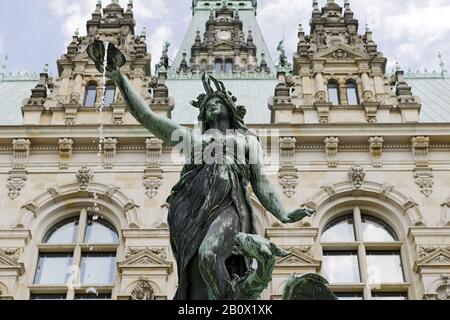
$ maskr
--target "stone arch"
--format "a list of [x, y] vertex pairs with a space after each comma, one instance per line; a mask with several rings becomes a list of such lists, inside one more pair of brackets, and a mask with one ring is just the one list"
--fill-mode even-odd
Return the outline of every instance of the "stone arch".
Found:
[[54, 219], [54, 212], [63, 212], [63, 215], [76, 208], [88, 208], [97, 203], [103, 208], [117, 230], [129, 228], [140, 228], [140, 223], [138, 213], [139, 206], [131, 199], [122, 192], [117, 187], [93, 182], [86, 188], [80, 188], [80, 184], [72, 184], [50, 188], [45, 192], [23, 206], [14, 227], [18, 229], [30, 229], [32, 224], [37, 224], [41, 225], [43, 221]]
[[397, 233], [405, 235], [408, 228], [412, 226], [419, 226], [424, 225], [423, 217], [417, 203], [413, 200], [398, 191], [391, 185], [381, 184], [374, 182], [363, 182], [361, 188], [355, 188], [352, 183], [349, 181], [322, 187], [321, 191], [316, 194], [307, 201], [306, 205], [317, 210], [317, 214], [312, 217], [313, 225], [321, 229], [334, 217], [327, 214], [332, 210], [337, 212], [345, 210], [346, 206], [351, 207], [355, 205], [360, 205], [374, 211], [374, 215], [381, 210], [387, 214], [379, 217], [390, 223]]

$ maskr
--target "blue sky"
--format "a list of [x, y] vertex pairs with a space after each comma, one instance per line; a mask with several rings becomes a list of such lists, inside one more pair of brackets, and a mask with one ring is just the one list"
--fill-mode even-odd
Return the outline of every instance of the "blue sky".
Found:
[[[360, 30], [362, 31], [366, 22], [374, 32], [374, 38], [389, 60], [390, 69], [397, 59], [404, 69], [439, 70], [438, 50], [442, 52], [444, 62], [450, 66], [450, 0], [415, 0], [403, 1], [381, 0], [349, 0], [356, 18], [360, 20]], [[56, 73], [56, 61], [65, 51], [75, 29], [80, 28], [81, 33], [85, 35], [85, 23], [94, 9], [97, 0], [17, 0], [4, 2], [0, 11], [0, 64], [4, 64], [4, 57], [8, 54], [8, 71], [39, 72], [44, 64], [49, 63], [51, 72]], [[138, 33], [145, 25], [147, 29], [149, 49], [153, 56], [153, 65], [158, 61], [163, 41], [168, 40], [172, 43], [170, 54], [174, 58], [191, 18], [191, 0], [134, 0]], [[279, 40], [285, 37], [288, 56], [292, 56], [297, 44], [297, 25], [302, 22], [307, 31], [311, 12], [311, 0], [259, 0], [257, 18], [273, 57], [276, 58], [276, 47]], [[104, 6], [112, 0], [103, 0]], [[319, 0], [321, 6], [327, 0]], [[120, 0], [121, 5], [129, 0]], [[344, 0], [336, 0], [342, 5]]]

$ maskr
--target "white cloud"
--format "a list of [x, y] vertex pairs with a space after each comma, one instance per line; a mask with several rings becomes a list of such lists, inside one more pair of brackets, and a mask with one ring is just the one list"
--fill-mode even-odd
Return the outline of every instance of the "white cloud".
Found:
[[[360, 0], [356, 1], [350, 1], [351, 7], [360, 23], [360, 34], [367, 23], [374, 32], [374, 39], [377, 43], [380, 51], [384, 52], [389, 60], [389, 66], [394, 65], [397, 59], [404, 68], [422, 69], [426, 67], [430, 69], [438, 68], [437, 50], [441, 50], [444, 58], [450, 62], [450, 25], [447, 20], [450, 15], [450, 0], [409, 0], [408, 2], [387, 0]], [[285, 29], [287, 55], [291, 56], [296, 49], [297, 41], [297, 26], [301, 22], [307, 32], [312, 10], [311, 1], [299, 0], [259, 0], [258, 20], [272, 55], [276, 57], [276, 45], [283, 37], [283, 25]], [[320, 7], [326, 4], [326, 0], [319, 1]], [[344, 1], [336, 1], [342, 6]]]
[[[170, 26], [164, 25], [162, 25], [153, 30], [152, 30], [151, 34], [147, 41], [149, 48], [149, 50], [152, 56], [152, 64], [154, 65], [159, 63], [162, 51], [163, 43], [166, 41], [171, 41], [173, 36], [173, 32]], [[173, 52], [173, 46], [169, 49]]]
[[[158, 63], [161, 53], [162, 45], [165, 40], [171, 41], [174, 33], [173, 26], [167, 24], [167, 18], [171, 15], [166, 1], [162, 0], [134, 0], [134, 16], [137, 22], [136, 31], [138, 33], [146, 26], [150, 45], [150, 49], [152, 56], [152, 64]], [[62, 26], [61, 32], [63, 33], [65, 43], [61, 45], [66, 46], [70, 41], [72, 36], [78, 27], [82, 35], [85, 31], [85, 26], [86, 22], [94, 11], [95, 7], [96, 1], [92, 0], [46, 0], [45, 2], [53, 16], [54, 16], [61, 22]], [[120, 0], [121, 7], [126, 8], [128, 0]], [[110, 1], [103, 1], [103, 8]], [[173, 46], [170, 51], [173, 52]]]

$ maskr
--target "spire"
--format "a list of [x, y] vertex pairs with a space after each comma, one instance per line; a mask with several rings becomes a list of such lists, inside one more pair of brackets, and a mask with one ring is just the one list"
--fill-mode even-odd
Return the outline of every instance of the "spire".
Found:
[[438, 51], [438, 56], [440, 63], [439, 65], [441, 69], [441, 72], [442, 78], [446, 78], [447, 76], [447, 70], [445, 68], [445, 63], [443, 62], [442, 55], [440, 51]]

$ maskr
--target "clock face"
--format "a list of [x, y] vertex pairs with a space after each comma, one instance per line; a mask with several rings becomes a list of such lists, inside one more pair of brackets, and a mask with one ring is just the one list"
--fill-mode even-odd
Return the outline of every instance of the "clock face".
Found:
[[230, 40], [231, 38], [231, 33], [228, 31], [222, 31], [218, 32], [217, 36], [219, 40]]

